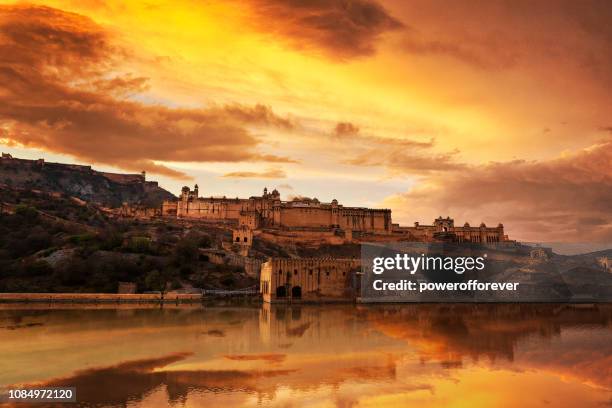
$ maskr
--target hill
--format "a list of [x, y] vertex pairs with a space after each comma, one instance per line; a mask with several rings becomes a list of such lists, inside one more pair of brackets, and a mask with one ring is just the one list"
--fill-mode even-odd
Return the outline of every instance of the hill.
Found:
[[221, 228], [203, 223], [195, 224], [176, 219], [160, 219], [142, 220], [118, 217], [95, 204], [56, 194], [0, 186], [0, 292], [56, 292], [117, 293], [120, 282], [134, 282], [138, 292], [162, 290], [159, 288], [189, 290], [195, 287], [202, 288], [234, 289], [253, 286], [258, 282], [240, 267], [214, 264], [201, 254], [201, 250], [220, 246], [222, 241], [231, 241], [231, 230]]
[[163, 200], [175, 198], [173, 194], [158, 186], [157, 181], [146, 181], [144, 172], [140, 174], [123, 174], [102, 172], [94, 170], [89, 166], [46, 162], [42, 159], [38, 160], [29, 160], [14, 158], [7, 154], [2, 154], [0, 161], [0, 182], [8, 187], [49, 192], [61, 193], [108, 207], [119, 207], [125, 202], [135, 204], [142, 204], [148, 207], [158, 207]]

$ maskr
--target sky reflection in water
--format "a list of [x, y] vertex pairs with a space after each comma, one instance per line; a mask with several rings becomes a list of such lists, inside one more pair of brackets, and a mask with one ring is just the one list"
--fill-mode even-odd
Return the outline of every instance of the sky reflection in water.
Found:
[[612, 306], [580, 307], [561, 305], [483, 305], [313, 306], [270, 307], [233, 304], [224, 306], [117, 308], [104, 307], [63, 309], [9, 307], [0, 308], [0, 385], [76, 386], [78, 400], [92, 405], [145, 407], [218, 405], [235, 406], [269, 405], [274, 406], [393, 406], [417, 403], [423, 406], [600, 406], [612, 403]]

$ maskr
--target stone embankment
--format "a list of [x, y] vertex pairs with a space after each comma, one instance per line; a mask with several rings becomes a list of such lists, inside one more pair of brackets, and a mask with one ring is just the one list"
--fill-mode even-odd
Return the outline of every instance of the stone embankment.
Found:
[[202, 301], [202, 294], [167, 294], [162, 298], [160, 294], [106, 294], [98, 293], [0, 293], [0, 303], [85, 303], [149, 303], [170, 302], [186, 303]]

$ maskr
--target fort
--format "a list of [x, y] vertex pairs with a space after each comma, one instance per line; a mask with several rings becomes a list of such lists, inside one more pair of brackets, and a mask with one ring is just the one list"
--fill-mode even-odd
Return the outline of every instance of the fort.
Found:
[[[483, 244], [493, 244], [509, 241], [502, 224], [495, 226], [464, 224], [456, 227], [453, 218], [440, 216], [431, 223], [403, 226], [393, 222], [391, 209], [344, 206], [335, 199], [327, 202], [305, 197], [283, 200], [279, 191], [264, 188], [262, 194], [246, 198], [214, 197], [201, 194], [197, 183], [193, 189], [184, 185], [178, 198], [160, 188], [155, 181], [147, 181], [145, 172], [133, 174], [122, 174], [96, 171], [90, 166], [47, 162], [43, 159], [29, 160], [15, 158], [4, 152], [0, 158], [0, 171], [11, 189], [26, 189], [30, 191], [46, 191], [50, 194], [62, 194], [85, 205], [87, 201], [97, 203], [106, 216], [130, 219], [157, 219], [153, 222], [171, 222], [189, 230], [195, 224], [212, 224], [206, 227], [219, 231], [220, 236], [212, 247], [199, 249], [199, 257], [212, 264], [229, 266], [244, 270], [245, 275], [259, 280], [260, 294], [265, 302], [321, 302], [354, 301], [358, 292], [360, 268], [359, 243], [416, 242], [431, 242], [438, 241]], [[10, 204], [0, 202], [0, 213], [11, 214], [15, 210]], [[127, 282], [120, 287], [121, 292], [134, 291]], [[534, 253], [533, 258], [542, 257]]]
[[2, 153], [0, 157], [0, 164], [5, 165], [16, 165], [24, 168], [39, 169], [43, 168], [59, 170], [68, 170], [85, 174], [95, 175], [99, 175], [109, 180], [119, 184], [137, 184], [139, 183], [157, 186], [159, 184], [155, 181], [146, 181], [146, 174], [143, 170], [141, 173], [134, 174], [112, 173], [93, 170], [91, 166], [87, 165], [83, 165], [71, 164], [48, 162], [41, 158], [35, 160], [16, 158], [7, 153]]
[[392, 214], [390, 209], [374, 209], [359, 207], [345, 207], [335, 199], [328, 203], [321, 202], [316, 198], [296, 198], [290, 201], [282, 201], [279, 193], [275, 188], [271, 193], [265, 188], [262, 195], [247, 198], [207, 197], [200, 196], [197, 184], [192, 191], [189, 187], [183, 187], [178, 200], [167, 200], [162, 203], [161, 216], [208, 221], [224, 222], [242, 229], [243, 243], [248, 242], [255, 235], [277, 243], [288, 243], [297, 241], [315, 244], [339, 244], [348, 242], [379, 241], [429, 241], [443, 239], [452, 240], [456, 242], [495, 243], [508, 240], [502, 224], [488, 228], [483, 222], [475, 228], [466, 223], [462, 226], [455, 226], [454, 220], [449, 217], [435, 219], [431, 225], [422, 225], [417, 222], [412, 226], [402, 226], [392, 223]]
[[266, 262], [254, 260], [250, 251], [255, 238], [290, 248], [295, 245], [317, 247], [324, 245], [339, 245], [362, 242], [417, 241], [421, 242], [448, 241], [463, 243], [492, 244], [509, 240], [502, 224], [489, 228], [483, 223], [476, 227], [468, 225], [455, 226], [453, 218], [440, 216], [429, 225], [416, 223], [412, 226], [401, 226], [392, 222], [391, 209], [374, 209], [359, 207], [345, 207], [335, 199], [328, 203], [322, 202], [315, 198], [297, 198], [284, 202], [278, 190], [269, 191], [265, 187], [262, 195], [247, 198], [207, 197], [200, 196], [199, 188], [196, 184], [193, 189], [184, 186], [178, 200], [167, 200], [162, 203], [161, 215], [165, 217], [222, 224], [232, 229], [231, 242], [224, 242], [222, 249], [206, 251], [206, 255], [211, 262], [243, 266], [250, 276], [259, 276], [259, 291], [264, 301], [270, 303], [355, 301], [359, 291], [360, 279], [360, 259], [337, 257], [319, 258], [298, 257], [270, 257]]

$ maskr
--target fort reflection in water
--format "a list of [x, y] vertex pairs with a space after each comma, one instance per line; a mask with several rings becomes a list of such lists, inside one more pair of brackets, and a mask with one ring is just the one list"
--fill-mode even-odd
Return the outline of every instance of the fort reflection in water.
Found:
[[612, 402], [612, 305], [583, 306], [561, 305], [472, 305], [291, 306], [227, 304], [210, 306], [127, 308], [96, 307], [86, 308], [31, 308], [4, 306], [0, 311], [0, 356], [4, 369], [0, 371], [0, 385], [35, 384], [76, 387], [79, 401], [106, 406], [221, 406], [290, 406], [393, 406], [417, 403], [422, 406], [456, 405], [479, 406], [599, 406]]

